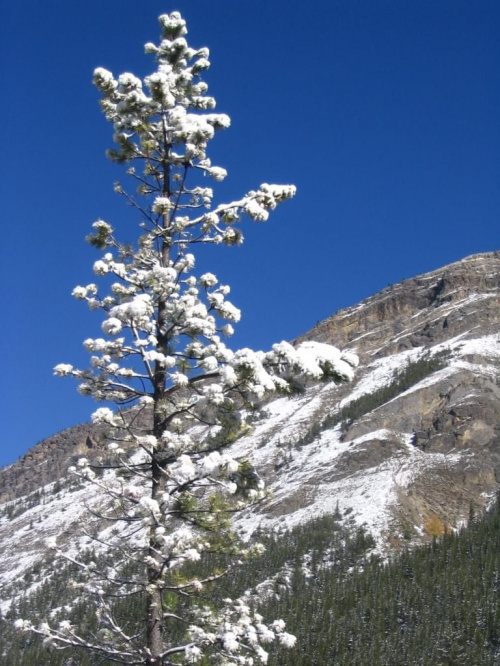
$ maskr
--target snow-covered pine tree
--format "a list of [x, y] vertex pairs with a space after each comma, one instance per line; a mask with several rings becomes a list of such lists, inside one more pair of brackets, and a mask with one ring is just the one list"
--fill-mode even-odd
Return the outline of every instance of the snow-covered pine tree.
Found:
[[[157, 70], [143, 81], [128, 72], [116, 78], [102, 67], [95, 70], [94, 83], [102, 94], [101, 105], [107, 119], [113, 123], [116, 149], [108, 152], [111, 160], [130, 165], [127, 173], [138, 183], [138, 194], [128, 194], [120, 185], [115, 188], [139, 213], [141, 230], [135, 249], [118, 241], [111, 224], [98, 219], [88, 240], [105, 254], [92, 267], [111, 293], [102, 296], [95, 283], [75, 288], [72, 295], [104, 313], [103, 337], [83, 342], [91, 355], [90, 370], [79, 370], [61, 363], [54, 374], [79, 378], [79, 391], [100, 401], [117, 403], [117, 410], [101, 406], [91, 420], [110, 427], [109, 455], [113, 458], [99, 474], [94, 460], [81, 459], [74, 472], [100, 488], [107, 498], [107, 508], [98, 517], [116, 527], [101, 534], [95, 548], [103, 554], [90, 563], [73, 558], [83, 574], [82, 591], [94, 606], [99, 625], [94, 633], [65, 621], [53, 628], [48, 621], [39, 626], [18, 620], [18, 628], [39, 632], [53, 648], [78, 647], [92, 651], [108, 662], [154, 666], [195, 663], [232, 665], [266, 663], [268, 655], [262, 645], [275, 640], [292, 647], [295, 639], [285, 631], [282, 619], [267, 623], [241, 599], [217, 602], [213, 592], [218, 580], [229, 575], [240, 560], [259, 550], [258, 545], [240, 545], [231, 530], [231, 515], [263, 497], [263, 483], [248, 461], [232, 458], [229, 445], [248, 430], [247, 417], [263, 398], [274, 393], [293, 394], [299, 382], [329, 378], [337, 381], [350, 380], [357, 359], [327, 345], [309, 342], [295, 348], [283, 341], [267, 353], [229, 349], [221, 339], [230, 336], [241, 312], [226, 299], [230, 291], [210, 272], [196, 276], [194, 250], [198, 245], [239, 244], [243, 239], [238, 224], [243, 216], [262, 222], [279, 203], [294, 196], [295, 186], [264, 184], [234, 202], [214, 205], [212, 188], [206, 185], [206, 177], [222, 182], [227, 173], [207, 158], [207, 144], [217, 131], [230, 125], [228, 116], [212, 112], [216, 105], [200, 75], [210, 66], [208, 48], [194, 49], [187, 45], [185, 22], [178, 12], [160, 16], [161, 42], [144, 47], [156, 59]], [[145, 605], [143, 626], [131, 631], [115, 609], [120, 596]], [[202, 575], [194, 573], [192, 564], [203, 560], [205, 572], [213, 554], [224, 553], [226, 564]], [[70, 557], [54, 543], [50, 544], [61, 557]]]

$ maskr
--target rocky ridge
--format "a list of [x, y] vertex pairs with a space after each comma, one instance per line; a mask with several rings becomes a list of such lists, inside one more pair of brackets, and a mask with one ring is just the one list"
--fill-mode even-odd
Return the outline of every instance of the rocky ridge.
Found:
[[296, 340], [311, 339], [336, 345], [340, 348], [355, 347], [360, 355], [362, 364], [367, 361], [422, 346], [426, 347], [474, 330], [474, 337], [495, 332], [500, 318], [498, 303], [500, 296], [500, 251], [473, 255], [437, 270], [392, 285], [352, 307], [342, 310], [319, 323], [310, 331]]

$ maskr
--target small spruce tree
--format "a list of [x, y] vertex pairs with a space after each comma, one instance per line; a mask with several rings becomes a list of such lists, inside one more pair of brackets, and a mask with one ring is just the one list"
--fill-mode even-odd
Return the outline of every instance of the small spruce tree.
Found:
[[[185, 40], [186, 24], [178, 12], [160, 16], [161, 38], [159, 45], [148, 43], [144, 49], [156, 59], [157, 70], [142, 81], [128, 72], [116, 78], [104, 68], [95, 69], [94, 82], [102, 95], [101, 108], [113, 126], [116, 148], [107, 153], [112, 160], [129, 165], [128, 173], [138, 184], [137, 193], [130, 194], [118, 184], [115, 189], [138, 211], [141, 230], [135, 248], [120, 242], [110, 224], [99, 219], [87, 240], [104, 254], [92, 267], [110, 293], [102, 296], [96, 284], [75, 287], [72, 295], [104, 314], [103, 336], [83, 342], [91, 357], [89, 370], [79, 370], [68, 364], [56, 365], [55, 375], [77, 377], [81, 393], [117, 407], [99, 407], [91, 419], [109, 428], [108, 461], [100, 465], [83, 457], [73, 472], [102, 490], [106, 507], [95, 517], [115, 527], [104, 533], [94, 530], [96, 561], [71, 560], [81, 569], [81, 589], [94, 609], [99, 628], [89, 632], [64, 620], [54, 627], [47, 621], [37, 627], [18, 619], [16, 627], [41, 634], [53, 648], [79, 647], [95, 653], [107, 663], [159, 665], [182, 664], [256, 664], [268, 661], [263, 645], [274, 640], [291, 648], [295, 638], [285, 631], [282, 619], [267, 623], [241, 599], [217, 600], [217, 581], [231, 573], [240, 560], [260, 550], [257, 544], [241, 546], [231, 529], [232, 514], [263, 498], [263, 483], [249, 461], [232, 458], [229, 445], [248, 431], [247, 417], [263, 398], [273, 393], [292, 394], [300, 383], [326, 378], [339, 381], [350, 380], [357, 359], [327, 345], [310, 342], [296, 348], [285, 342], [275, 345], [269, 353], [229, 349], [221, 338], [230, 336], [241, 312], [227, 299], [230, 290], [210, 272], [195, 276], [195, 249], [201, 245], [238, 245], [244, 240], [238, 225], [243, 216], [263, 222], [278, 204], [294, 196], [295, 186], [264, 184], [234, 202], [214, 205], [212, 188], [206, 185], [206, 177], [220, 183], [227, 173], [207, 158], [207, 145], [217, 131], [230, 126], [228, 115], [213, 112], [215, 102], [201, 76], [210, 65], [208, 48], [192, 49]], [[122, 599], [144, 609], [144, 621], [135, 627], [123, 612]], [[71, 558], [55, 541], [50, 546], [62, 557]]]

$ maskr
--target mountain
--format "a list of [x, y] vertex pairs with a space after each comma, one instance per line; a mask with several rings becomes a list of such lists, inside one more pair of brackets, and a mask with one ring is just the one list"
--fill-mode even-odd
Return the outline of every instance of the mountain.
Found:
[[[498, 382], [500, 368], [500, 252], [472, 256], [438, 270], [389, 287], [353, 307], [337, 312], [294, 342], [313, 339], [357, 352], [361, 362], [352, 383], [339, 386], [324, 384], [312, 386], [294, 399], [278, 398], [266, 403], [254, 419], [252, 432], [234, 444], [234, 455], [250, 455], [273, 495], [266, 505], [239, 518], [236, 526], [244, 537], [259, 528], [270, 528], [277, 534], [324, 514], [340, 513], [355, 526], [363, 525], [374, 538], [377, 552], [384, 555], [407, 545], [424, 542], [463, 525], [490, 504], [497, 493], [500, 475], [500, 388]], [[0, 551], [1, 611], [6, 612], [17, 589], [16, 582], [27, 577], [45, 553], [44, 540], [55, 535], [70, 551], [88, 547], [88, 538], [80, 535], [86, 505], [97, 505], [102, 500], [92, 488], [82, 487], [65, 474], [78, 457], [100, 451], [102, 432], [90, 424], [73, 427], [36, 445], [16, 463], [0, 471]]]

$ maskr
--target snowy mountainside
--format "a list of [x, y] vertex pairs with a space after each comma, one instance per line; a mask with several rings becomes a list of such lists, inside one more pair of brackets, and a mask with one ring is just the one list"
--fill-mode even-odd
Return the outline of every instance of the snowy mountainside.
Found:
[[[476, 513], [488, 505], [497, 492], [500, 473], [500, 333], [500, 253], [473, 256], [439, 270], [390, 287], [362, 302], [323, 321], [302, 338], [328, 342], [357, 353], [362, 361], [353, 382], [345, 385], [319, 384], [293, 399], [278, 398], [266, 404], [255, 417], [252, 432], [234, 444], [233, 456], [250, 457], [272, 493], [268, 502], [238, 518], [237, 527], [244, 538], [257, 528], [285, 529], [325, 513], [332, 513], [338, 508], [372, 533], [381, 552], [430, 539], [467, 522], [472, 510]], [[104, 500], [95, 488], [78, 485], [64, 472], [80, 454], [99, 450], [99, 432], [89, 425], [75, 428], [36, 446], [14, 465], [0, 471], [3, 503], [0, 507], [0, 576], [2, 611], [8, 609], [12, 585], [46, 553], [45, 539], [56, 536], [70, 551], [85, 548], [90, 539], [81, 535], [86, 505], [97, 506]]]

